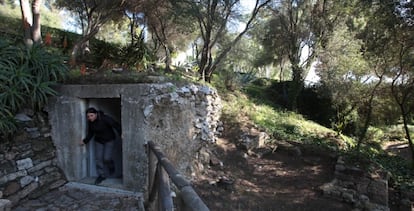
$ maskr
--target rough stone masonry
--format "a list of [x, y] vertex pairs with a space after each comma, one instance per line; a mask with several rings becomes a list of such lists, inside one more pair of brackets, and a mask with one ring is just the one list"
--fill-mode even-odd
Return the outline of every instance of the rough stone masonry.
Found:
[[84, 151], [80, 149], [78, 142], [84, 136], [86, 124], [84, 113], [89, 98], [120, 98], [122, 114], [123, 136], [123, 147], [124, 183], [125, 189], [146, 192], [147, 168], [146, 142], [151, 140], [160, 145], [167, 156], [183, 174], [190, 177], [198, 163], [198, 154], [203, 145], [213, 142], [218, 131], [221, 108], [220, 98], [215, 90], [207, 86], [189, 84], [179, 87], [169, 83], [162, 84], [89, 85], [65, 85], [57, 87], [58, 96], [51, 99], [45, 112], [36, 113], [27, 109], [18, 114], [16, 118], [20, 123], [20, 131], [10, 140], [0, 142], [0, 210], [7, 210], [26, 197], [35, 198], [70, 181], [76, 181], [86, 176], [82, 159]]
[[171, 161], [182, 174], [189, 176], [193, 170], [195, 155], [205, 142], [213, 142], [220, 115], [221, 107], [221, 102], [216, 90], [204, 85], [187, 84], [179, 87], [171, 83], [162, 83], [160, 84], [118, 84], [96, 85], [65, 85], [57, 88], [60, 95], [52, 100], [48, 109], [52, 128], [52, 137], [57, 150], [58, 165], [62, 168], [68, 181], [76, 181], [87, 176], [85, 169], [87, 152], [78, 146], [79, 141], [85, 136], [86, 120], [85, 111], [91, 104], [91, 99], [120, 99], [120, 122], [123, 130], [122, 147], [123, 184], [126, 189], [146, 193], [148, 174], [148, 160], [146, 142], [152, 141], [158, 144]]
[[50, 127], [48, 124], [46, 113], [35, 113], [30, 110], [26, 110], [16, 116], [16, 120], [20, 122], [19, 131], [13, 138], [13, 140], [3, 140], [0, 144], [0, 210], [7, 210], [18, 203], [22, 198], [29, 197], [35, 198], [53, 189], [61, 186], [66, 183], [66, 179], [61, 169], [57, 166], [55, 150], [50, 135]]

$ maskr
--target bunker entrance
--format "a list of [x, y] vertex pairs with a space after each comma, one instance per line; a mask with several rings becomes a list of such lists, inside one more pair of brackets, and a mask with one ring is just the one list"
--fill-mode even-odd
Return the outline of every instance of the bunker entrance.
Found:
[[62, 85], [55, 88], [60, 95], [51, 98], [48, 107], [52, 139], [56, 149], [57, 165], [62, 169], [68, 182], [94, 184], [97, 177], [94, 140], [90, 141], [86, 146], [81, 144], [82, 139], [86, 137], [88, 124], [85, 111], [90, 107], [100, 110], [122, 125], [122, 142], [119, 136], [115, 141], [114, 154], [114, 173], [109, 175], [99, 186], [103, 186], [131, 191], [137, 191], [142, 192], [146, 191], [148, 178], [148, 157], [146, 151], [146, 144], [148, 139], [156, 139], [161, 131], [151, 131], [152, 125], [146, 121], [146, 114], [153, 122], [165, 117], [152, 112], [153, 105], [151, 103], [158, 91], [153, 90], [159, 86], [161, 94], [164, 86], [143, 84], [103, 84], [101, 85]]
[[[122, 140], [120, 134], [113, 128], [116, 137], [114, 141], [113, 147], [110, 151], [112, 155], [110, 165], [104, 165], [104, 169], [105, 175], [108, 178], [102, 182], [102, 185], [111, 186], [118, 185], [116, 184], [122, 185], [122, 177], [123, 173], [122, 160]], [[121, 102], [120, 98], [89, 98], [85, 100], [85, 109], [92, 107], [110, 117], [117, 122], [121, 124]], [[96, 150], [103, 145], [97, 142], [93, 138], [86, 146], [86, 160], [87, 164], [86, 171], [86, 177], [82, 179], [83, 182], [88, 183], [93, 183], [94, 179], [99, 176], [96, 167], [97, 163], [96, 156]], [[88, 123], [86, 123], [85, 134], [87, 134]], [[85, 121], [87, 121], [85, 113], [85, 117]]]

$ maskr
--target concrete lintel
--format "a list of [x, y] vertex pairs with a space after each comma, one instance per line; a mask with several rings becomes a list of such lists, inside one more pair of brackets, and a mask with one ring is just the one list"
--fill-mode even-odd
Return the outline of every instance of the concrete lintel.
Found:
[[[168, 83], [164, 83], [162, 84], [111, 84], [89, 85], [61, 85], [54, 87], [55, 89], [60, 95], [64, 95], [81, 98], [117, 98], [127, 92], [128, 93], [135, 92], [145, 95], [151, 94], [154, 90], [161, 90], [169, 91], [167, 89], [175, 85]], [[151, 88], [156, 87], [156, 89]]]

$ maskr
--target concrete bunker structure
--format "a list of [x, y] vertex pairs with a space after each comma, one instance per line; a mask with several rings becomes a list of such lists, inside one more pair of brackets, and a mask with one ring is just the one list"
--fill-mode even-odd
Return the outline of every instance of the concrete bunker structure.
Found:
[[117, 84], [95, 85], [61, 85], [55, 88], [59, 94], [50, 100], [48, 109], [52, 140], [56, 147], [58, 165], [63, 171], [68, 181], [73, 182], [81, 182], [87, 178], [96, 177], [93, 149], [93, 143], [85, 147], [80, 144], [87, 132], [87, 124], [85, 111], [89, 107], [94, 107], [101, 110], [121, 123], [123, 132], [122, 137], [114, 153], [115, 165], [115, 174], [122, 177], [118, 179], [120, 184], [119, 188], [131, 191], [146, 192], [148, 180], [148, 158], [146, 150], [146, 143], [150, 140], [158, 144], [180, 172], [189, 176], [194, 170], [197, 151], [207, 141], [214, 141], [214, 135], [219, 119], [221, 108], [220, 100], [215, 90], [208, 87], [191, 84], [179, 87], [169, 83], [161, 84]]

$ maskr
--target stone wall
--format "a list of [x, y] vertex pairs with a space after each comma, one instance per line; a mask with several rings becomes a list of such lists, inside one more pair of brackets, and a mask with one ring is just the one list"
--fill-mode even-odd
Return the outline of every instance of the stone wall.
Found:
[[159, 145], [162, 150], [173, 163], [179, 171], [189, 177], [196, 172], [197, 162], [203, 162], [197, 158], [198, 151], [206, 144], [214, 142], [218, 127], [221, 109], [221, 101], [216, 91], [206, 86], [187, 85], [182, 87], [177, 88], [170, 92], [165, 93], [149, 98], [145, 103], [144, 114], [145, 118], [144, 122], [145, 139], [153, 141]]
[[31, 197], [35, 198], [51, 190], [61, 186], [66, 183], [66, 179], [56, 163], [55, 148], [53, 145], [50, 134], [50, 127], [47, 120], [46, 114], [42, 113], [34, 113], [27, 109], [26, 111], [17, 115], [16, 118], [19, 122], [19, 132], [10, 140], [2, 140], [0, 144], [0, 210], [6, 210], [15, 205], [22, 199], [26, 197]]
[[332, 182], [322, 185], [321, 189], [324, 195], [338, 199], [354, 205], [357, 208], [364, 210], [389, 211], [388, 200], [388, 175], [380, 170], [368, 172], [354, 165], [346, 164], [342, 157], [339, 157], [335, 166], [335, 178]]

